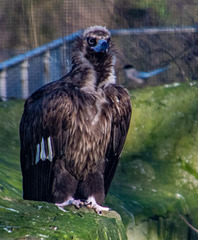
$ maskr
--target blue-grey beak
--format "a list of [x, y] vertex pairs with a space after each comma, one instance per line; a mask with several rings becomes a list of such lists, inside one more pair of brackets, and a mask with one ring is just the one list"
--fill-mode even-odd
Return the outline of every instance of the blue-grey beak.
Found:
[[109, 46], [106, 40], [102, 39], [100, 39], [95, 47], [92, 47], [92, 49], [96, 52], [105, 52], [108, 48]]

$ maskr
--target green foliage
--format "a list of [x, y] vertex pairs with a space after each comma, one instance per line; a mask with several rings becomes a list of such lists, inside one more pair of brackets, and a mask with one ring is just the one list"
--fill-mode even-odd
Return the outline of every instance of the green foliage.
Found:
[[[197, 109], [198, 103], [198, 85], [193, 82], [188, 84], [176, 84], [160, 86], [155, 88], [147, 88], [140, 90], [133, 91], [131, 94], [133, 110], [131, 125], [120, 164], [108, 198], [109, 203], [116, 204], [115, 210], [122, 213], [124, 208], [125, 210], [123, 215], [125, 224], [131, 219], [131, 212], [136, 218], [136, 220], [146, 216], [160, 216], [167, 217], [170, 213], [178, 215], [178, 211], [189, 214], [196, 209], [198, 197], [198, 166], [197, 159], [198, 121], [198, 113]], [[118, 199], [122, 199], [122, 207], [120, 208]]]
[[168, 10], [168, 5], [167, 1], [163, 0], [145, 0], [141, 1], [136, 1], [137, 6], [141, 8], [148, 9], [152, 9], [160, 16], [161, 20], [167, 21], [167, 17], [169, 17], [170, 12]]
[[0, 196], [18, 197], [22, 197], [21, 182], [22, 180], [20, 171], [19, 156], [20, 156], [19, 127], [20, 118], [22, 114], [24, 101], [14, 101], [0, 102], [0, 167]]

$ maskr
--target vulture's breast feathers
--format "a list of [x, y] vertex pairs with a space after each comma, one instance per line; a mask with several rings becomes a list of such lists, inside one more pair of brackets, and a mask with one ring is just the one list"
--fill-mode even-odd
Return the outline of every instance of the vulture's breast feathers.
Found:
[[[67, 170], [78, 179], [83, 178], [90, 172], [94, 172], [99, 165], [103, 162], [104, 164], [104, 157], [110, 137], [112, 115], [109, 104], [105, 98], [103, 91], [93, 92], [87, 92], [73, 87], [69, 87], [64, 90], [53, 91], [45, 97], [33, 102], [27, 107], [25, 116], [29, 116], [29, 124], [26, 129], [27, 133], [27, 141], [32, 147], [36, 153], [32, 162], [33, 165], [44, 159], [52, 160], [52, 158], [60, 158], [64, 159]], [[37, 131], [32, 132], [32, 128]]]

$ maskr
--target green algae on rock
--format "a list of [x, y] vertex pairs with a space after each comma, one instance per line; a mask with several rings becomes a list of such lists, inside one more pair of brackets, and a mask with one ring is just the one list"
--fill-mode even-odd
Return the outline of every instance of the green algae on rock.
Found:
[[114, 212], [105, 213], [105, 216], [100, 216], [93, 211], [85, 208], [80, 209], [76, 209], [72, 206], [65, 208], [65, 212], [59, 209], [53, 204], [42, 202], [26, 201], [17, 199], [1, 198], [0, 201], [0, 238], [3, 239], [91, 239], [110, 239], [121, 240], [127, 239], [125, 229], [118, 214]]

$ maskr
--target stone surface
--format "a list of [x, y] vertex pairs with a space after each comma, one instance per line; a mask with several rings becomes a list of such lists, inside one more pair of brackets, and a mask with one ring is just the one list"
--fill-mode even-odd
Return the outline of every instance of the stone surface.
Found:
[[105, 239], [113, 239], [118, 240], [127, 239], [125, 229], [121, 221], [119, 214], [113, 211], [105, 214], [104, 216], [100, 216], [93, 211], [85, 208], [80, 209], [76, 209], [72, 206], [65, 208], [65, 211], [60, 210], [53, 204], [42, 202], [27, 201], [5, 197], [0, 198], [0, 239]]

